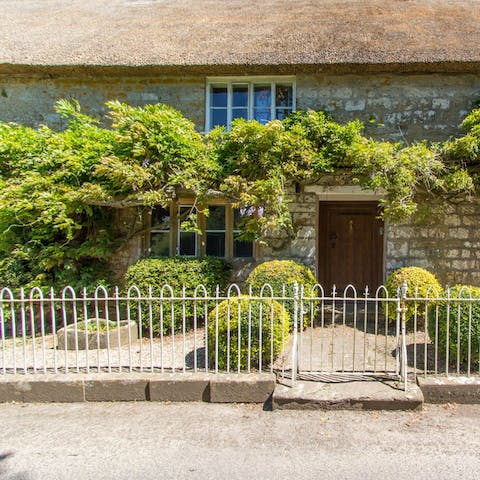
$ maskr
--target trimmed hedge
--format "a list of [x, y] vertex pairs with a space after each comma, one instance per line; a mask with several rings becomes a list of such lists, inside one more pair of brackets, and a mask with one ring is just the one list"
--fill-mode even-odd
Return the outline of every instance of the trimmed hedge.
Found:
[[[469, 337], [470, 335], [471, 369], [479, 367], [480, 337], [480, 288], [467, 285], [456, 285], [450, 289], [450, 301], [444, 299], [438, 302], [438, 331], [437, 322], [436, 308], [432, 308], [429, 313], [428, 324], [428, 330], [430, 338], [433, 344], [438, 346], [438, 354], [445, 359], [447, 346], [447, 333], [449, 337], [448, 348], [450, 361], [456, 364], [458, 359], [461, 366], [467, 366], [469, 347]], [[472, 302], [454, 300], [459, 298], [470, 299], [470, 292], [472, 297], [479, 301]], [[448, 331], [447, 331], [447, 318], [448, 308], [449, 306]], [[471, 306], [471, 324], [470, 321], [470, 304]], [[447, 297], [445, 292], [442, 297]]]
[[[291, 260], [273, 260], [261, 264], [252, 270], [246, 281], [247, 286], [251, 286], [253, 294], [258, 295], [262, 286], [267, 283], [272, 286], [275, 296], [281, 296], [283, 285], [285, 285], [285, 292], [286, 296], [293, 296], [293, 286], [294, 282], [304, 286], [304, 295], [309, 296], [316, 281], [312, 271], [306, 266]], [[285, 305], [290, 315], [291, 320], [293, 323], [294, 307], [293, 301], [286, 301]], [[264, 289], [264, 296], [270, 295], [270, 289]], [[304, 328], [308, 323], [308, 318], [304, 316]]]
[[[385, 284], [390, 297], [396, 297], [398, 290], [402, 288], [403, 283], [407, 281], [408, 291], [407, 296], [413, 297], [417, 289], [419, 298], [425, 298], [429, 292], [431, 296], [441, 295], [443, 290], [435, 275], [428, 271], [419, 267], [411, 266], [401, 268], [393, 272], [388, 278]], [[407, 302], [406, 321], [408, 327], [413, 329], [415, 307], [414, 302]], [[417, 304], [417, 329], [425, 328], [424, 303]], [[388, 318], [391, 323], [395, 322], [397, 313], [394, 303], [389, 302]], [[386, 314], [386, 301], [383, 305]]]
[[[270, 299], [260, 300], [249, 300], [243, 296], [223, 301], [209, 313], [208, 338], [208, 356], [211, 369], [215, 367], [216, 353], [216, 345], [217, 313], [218, 315], [218, 368], [226, 371], [229, 357], [230, 370], [237, 370], [240, 362], [240, 369], [248, 369], [249, 321], [250, 317], [250, 368], [259, 370], [260, 362], [260, 351], [262, 368], [266, 368], [277, 356], [281, 351], [283, 342], [287, 343], [289, 336], [289, 315], [279, 302]], [[238, 351], [239, 332], [238, 331], [240, 323], [240, 356]], [[262, 333], [260, 343], [260, 330]], [[229, 344], [229, 355], [227, 350]]]
[[[129, 286], [136, 285], [144, 296], [148, 293], [149, 286], [152, 286], [152, 296], [158, 296], [163, 286], [167, 284], [171, 286], [176, 296], [180, 296], [184, 287], [187, 296], [192, 296], [196, 287], [201, 284], [205, 286], [209, 295], [213, 296], [218, 284], [222, 295], [229, 282], [232, 266], [222, 259], [211, 257], [196, 258], [176, 257], [167, 257], [155, 259], [141, 259], [128, 268], [125, 278], [126, 290]], [[163, 301], [164, 320], [163, 325], [163, 334], [169, 335], [172, 331], [171, 307], [174, 303], [174, 314], [173, 329], [176, 333], [182, 329], [182, 301], [171, 302]], [[152, 322], [154, 334], [160, 335], [160, 301], [153, 301], [153, 317]], [[193, 301], [185, 301], [186, 325], [187, 330], [191, 328], [194, 311]], [[149, 329], [148, 303], [143, 301], [142, 308], [142, 328]], [[198, 302], [198, 316], [203, 318], [204, 302]], [[137, 314], [138, 309], [137, 302], [131, 301], [132, 316]], [[199, 296], [204, 294], [200, 291]]]

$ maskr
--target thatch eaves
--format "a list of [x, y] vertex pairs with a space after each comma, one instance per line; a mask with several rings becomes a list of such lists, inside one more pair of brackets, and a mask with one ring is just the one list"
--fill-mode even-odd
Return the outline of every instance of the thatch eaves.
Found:
[[357, 68], [420, 71], [453, 71], [480, 70], [480, 1], [474, 0], [164, 0], [3, 0], [0, 4], [0, 73], [48, 72], [60, 69], [74, 73], [91, 70], [108, 73], [111, 68], [123, 70], [126, 75], [132, 69], [151, 72], [258, 73], [293, 73], [297, 71], [324, 71], [332, 68], [350, 70]]

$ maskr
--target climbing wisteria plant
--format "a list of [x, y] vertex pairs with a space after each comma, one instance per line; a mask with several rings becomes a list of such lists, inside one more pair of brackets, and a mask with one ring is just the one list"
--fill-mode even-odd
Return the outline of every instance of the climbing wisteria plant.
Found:
[[[209, 196], [221, 193], [243, 212], [243, 237], [262, 239], [269, 237], [291, 238], [296, 230], [288, 209], [288, 193], [294, 184], [301, 186], [321, 180], [324, 176], [347, 172], [363, 188], [383, 191], [383, 215], [391, 221], [402, 221], [418, 214], [426, 196], [445, 201], [455, 198], [478, 195], [478, 170], [480, 163], [480, 110], [474, 110], [463, 122], [464, 136], [439, 144], [417, 143], [410, 145], [372, 140], [362, 135], [362, 124], [356, 121], [341, 125], [322, 112], [308, 111], [294, 113], [282, 121], [273, 121], [264, 126], [254, 121], [236, 120], [229, 131], [219, 127], [203, 137], [196, 131], [193, 124], [172, 108], [161, 104], [134, 107], [118, 102], [109, 102], [106, 127], [97, 119], [82, 112], [77, 102], [61, 100], [55, 107], [65, 120], [64, 129], [59, 131], [43, 126], [37, 129], [9, 123], [0, 123], [0, 276], [2, 283], [12, 285], [91, 285], [108, 281], [110, 259], [128, 236], [120, 236], [114, 224], [116, 210], [126, 208], [134, 208], [139, 217], [156, 205], [166, 206], [183, 193], [188, 192], [196, 197], [198, 206], [208, 205]], [[194, 228], [194, 210], [191, 217], [182, 220]]]

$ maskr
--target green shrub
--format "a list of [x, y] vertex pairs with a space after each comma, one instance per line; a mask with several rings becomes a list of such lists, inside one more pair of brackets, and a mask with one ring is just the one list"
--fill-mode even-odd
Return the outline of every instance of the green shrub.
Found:
[[[385, 284], [389, 297], [396, 297], [398, 290], [402, 288], [403, 283], [407, 282], [408, 291], [407, 296], [412, 297], [417, 293], [419, 298], [424, 298], [429, 294], [432, 298], [441, 294], [442, 288], [435, 275], [420, 267], [411, 266], [401, 268], [393, 272], [388, 278]], [[410, 329], [414, 327], [415, 302], [407, 301], [406, 321], [407, 325]], [[425, 303], [417, 303], [417, 328], [422, 329], [425, 325]], [[396, 304], [389, 302], [388, 315], [389, 322], [395, 322], [397, 314], [396, 308]], [[386, 314], [386, 307], [387, 301], [382, 305]]]
[[[289, 297], [293, 297], [293, 286], [294, 282], [304, 286], [304, 295], [309, 296], [316, 281], [312, 271], [306, 266], [291, 260], [275, 260], [262, 263], [252, 270], [246, 281], [247, 286], [251, 286], [253, 295], [258, 295], [263, 285], [267, 284], [271, 285], [275, 296], [281, 296], [283, 287], [285, 284], [285, 294]], [[290, 315], [291, 320], [293, 323], [294, 307], [293, 301], [288, 301], [284, 303]], [[304, 327], [306, 327], [309, 320], [308, 316], [304, 316]], [[267, 287], [264, 291], [265, 296], [270, 296], [270, 291]]]
[[[196, 286], [203, 285], [206, 289], [209, 296], [214, 296], [217, 284], [220, 288], [220, 295], [224, 292], [230, 278], [231, 266], [222, 259], [211, 257], [196, 258], [173, 257], [155, 259], [141, 259], [128, 268], [125, 278], [126, 290], [130, 286], [136, 285], [143, 295], [147, 295], [149, 287], [152, 286], [152, 296], [159, 296], [162, 287], [167, 284], [172, 288], [175, 296], [182, 296], [182, 290], [185, 286], [186, 297], [193, 296]], [[175, 332], [182, 330], [182, 320], [183, 308], [182, 301], [169, 302], [171, 301], [163, 301], [163, 334], [170, 334], [172, 330], [172, 322], [171, 307], [174, 306], [174, 315], [173, 328]], [[154, 334], [160, 334], [160, 301], [153, 301], [152, 322]], [[194, 313], [194, 301], [185, 301], [186, 330], [191, 329]], [[142, 302], [142, 328], [149, 329], [149, 308], [147, 302]], [[138, 308], [138, 303], [133, 300], [130, 303], [132, 318], [137, 316]], [[205, 302], [197, 302], [198, 318], [203, 318], [203, 314]], [[171, 293], [165, 289], [163, 297], [168, 297]], [[204, 292], [198, 291], [198, 297], [204, 296]]]
[[[467, 364], [469, 348], [469, 335], [470, 337], [471, 366], [478, 368], [480, 345], [480, 288], [466, 285], [456, 285], [450, 289], [450, 302], [446, 298], [446, 293], [442, 294], [445, 299], [438, 302], [438, 331], [437, 327], [437, 308], [429, 309], [428, 330], [430, 338], [433, 344], [438, 346], [438, 354], [445, 357], [447, 345], [447, 332], [449, 337], [448, 345], [449, 359], [453, 364], [459, 362], [463, 367]], [[471, 302], [454, 300], [457, 299], [469, 299], [470, 295], [478, 301]], [[450, 313], [448, 320], [448, 333], [447, 330], [447, 323], [448, 309]], [[470, 307], [471, 309], [471, 325], [470, 322]]]
[[[228, 354], [227, 349], [229, 344], [230, 369], [237, 370], [239, 365], [238, 338], [238, 330], [240, 322], [240, 369], [248, 369], [249, 321], [250, 316], [250, 368], [258, 369], [260, 365], [260, 351], [262, 368], [266, 368], [276, 357], [281, 351], [283, 342], [287, 343], [289, 335], [289, 315], [279, 302], [270, 299], [260, 300], [249, 300], [246, 296], [223, 301], [210, 312], [208, 319], [208, 332], [209, 336], [208, 347], [208, 356], [211, 368], [215, 367], [216, 351], [216, 321], [218, 312], [218, 368], [224, 371], [227, 367], [228, 361]], [[262, 334], [260, 343], [260, 330]]]

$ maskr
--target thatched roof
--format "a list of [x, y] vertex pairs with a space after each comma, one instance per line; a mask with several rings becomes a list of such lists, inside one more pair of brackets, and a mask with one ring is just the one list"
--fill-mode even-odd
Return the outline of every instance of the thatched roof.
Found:
[[353, 69], [380, 66], [385, 69], [416, 70], [480, 70], [480, 0], [156, 0], [0, 0], [0, 72], [51, 71], [53, 67], [69, 70], [123, 68], [125, 72], [142, 69], [160, 71], [257, 73], [263, 70], [270, 72], [319, 71], [334, 67]]

